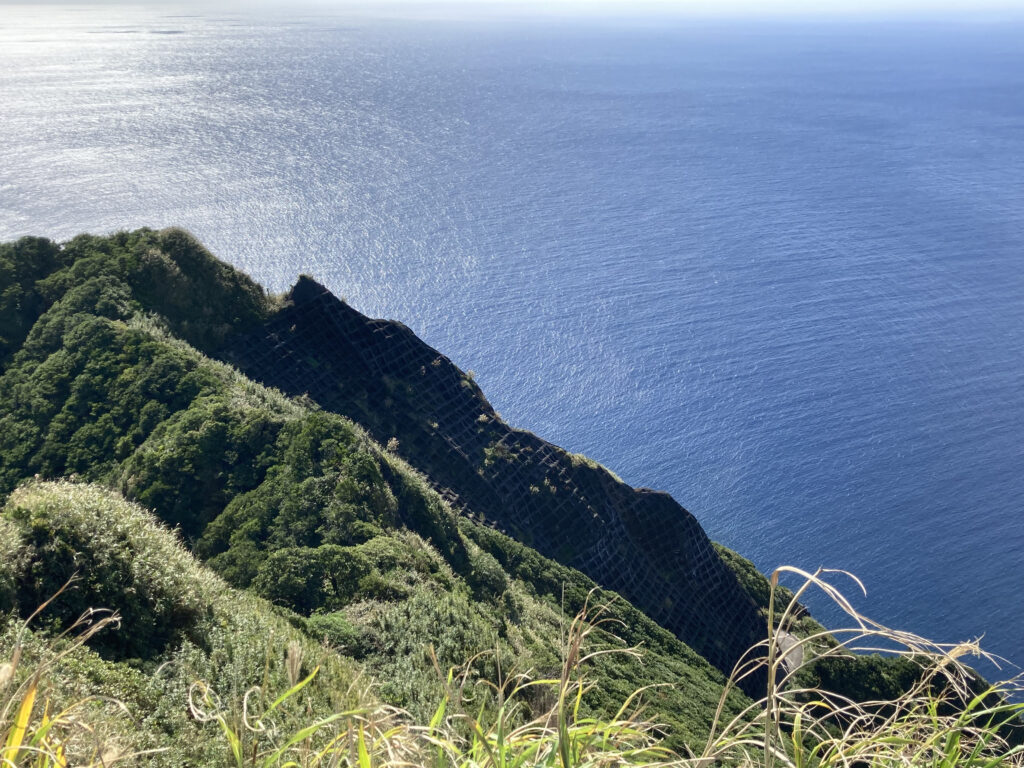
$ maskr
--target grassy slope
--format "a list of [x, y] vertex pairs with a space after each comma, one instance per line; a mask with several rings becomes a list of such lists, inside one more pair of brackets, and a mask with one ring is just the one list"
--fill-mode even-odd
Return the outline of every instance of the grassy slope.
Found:
[[125, 753], [149, 748], [170, 750], [151, 759], [156, 766], [220, 765], [226, 756], [219, 734], [188, 716], [188, 692], [194, 681], [205, 680], [229, 702], [240, 701], [240, 693], [257, 684], [268, 692], [288, 688], [287, 653], [292, 643], [301, 649], [301, 674], [320, 666], [319, 685], [308, 689], [301, 706], [282, 712], [283, 722], [300, 722], [312, 714], [342, 710], [371, 699], [357, 690], [358, 665], [323, 648], [310, 633], [301, 631], [265, 600], [229, 587], [185, 551], [174, 534], [158, 524], [151, 515], [107, 489], [85, 484], [32, 482], [12, 493], [0, 517], [0, 582], [16, 587], [0, 595], [0, 607], [26, 613], [59, 589], [74, 571], [79, 577], [27, 631], [12, 617], [0, 625], [0, 658], [8, 660], [15, 642], [24, 645], [23, 667], [30, 669], [68, 647], [69, 641], [51, 639], [91, 608], [116, 605], [122, 617], [120, 628], [108, 628], [64, 659], [47, 679], [40, 698], [55, 712], [87, 696], [112, 697], [128, 706], [127, 714], [98, 701], [79, 714], [105, 729], [95, 740], [116, 743]]
[[[176, 528], [198, 555], [235, 588], [247, 589], [286, 609], [307, 637], [325, 638], [339, 656], [356, 660], [379, 680], [378, 695], [422, 715], [436, 705], [439, 683], [426, 650], [432, 642], [443, 665], [456, 665], [485, 650], [476, 672], [493, 677], [498, 667], [549, 673], [558, 668], [560, 630], [594, 586], [585, 577], [468, 520], [459, 521], [415, 472], [346, 419], [254, 384], [227, 366], [209, 360], [182, 339], [212, 350], [235, 328], [257, 320], [275, 304], [254, 283], [203, 254], [179, 232], [139, 232], [107, 238], [77, 238], [61, 250], [41, 240], [0, 247], [0, 271], [19, 283], [20, 293], [5, 292], [0, 314], [5, 357], [0, 396], [0, 492], [9, 492], [24, 478], [74, 476], [118, 489]], [[658, 713], [671, 726], [671, 743], [696, 742], [706, 728], [723, 682], [720, 674], [683, 644], [627, 604], [619, 603], [625, 638], [648, 648], [644, 662], [614, 656], [602, 657], [595, 672], [600, 683], [587, 700], [593, 710], [607, 713], [639, 685], [670, 682], [679, 684], [652, 692]], [[191, 646], [201, 647], [211, 625], [200, 622], [181, 635], [162, 636], [152, 616], [128, 620], [132, 593], [116, 580], [97, 583], [86, 599], [121, 608], [127, 621], [115, 638], [96, 647], [116, 668], [147, 670]], [[64, 575], [59, 568], [47, 581], [21, 576], [14, 594], [22, 616]], [[80, 503], [73, 485], [45, 486], [71, 509]], [[88, 526], [79, 526], [67, 552], [93, 547]], [[111, 515], [126, 514], [127, 505], [110, 499]], [[75, 611], [69, 608], [51, 617], [66, 623]], [[145, 549], [153, 539], [142, 536], [129, 546]], [[168, 597], [189, 591], [171, 584]], [[5, 512], [17, 525], [19, 512]], [[162, 314], [142, 314], [143, 305]], [[37, 529], [49, 536], [49, 521]], [[264, 610], [267, 622], [281, 620]]]

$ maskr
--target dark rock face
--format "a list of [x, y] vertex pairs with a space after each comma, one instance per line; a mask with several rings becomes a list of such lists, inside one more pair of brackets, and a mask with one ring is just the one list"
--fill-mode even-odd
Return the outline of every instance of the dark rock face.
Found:
[[716, 552], [696, 519], [665, 493], [630, 488], [601, 467], [502, 422], [473, 381], [401, 323], [366, 318], [307, 277], [302, 277], [289, 295], [289, 303], [258, 329], [233, 343], [224, 355], [251, 377], [294, 396], [306, 394], [326, 409], [344, 414], [365, 426], [382, 445], [397, 438], [397, 452], [434, 482], [439, 490], [460, 512], [497, 527], [545, 555], [582, 571], [601, 585], [619, 592], [727, 674], [747, 649], [761, 639], [765, 630], [755, 605]]

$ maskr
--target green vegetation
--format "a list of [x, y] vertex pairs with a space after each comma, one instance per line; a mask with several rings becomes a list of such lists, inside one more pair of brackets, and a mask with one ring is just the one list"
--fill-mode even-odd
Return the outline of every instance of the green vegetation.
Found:
[[[185, 341], [213, 349], [239, 328], [274, 302], [197, 247], [184, 250], [182, 233], [141, 231], [107, 238], [78, 238], [57, 251], [24, 241], [3, 248], [9, 259], [36, 260], [34, 321], [0, 375], [0, 496], [14, 492], [0, 520], [17, 528], [19, 545], [0, 565], [0, 608], [24, 619], [77, 570], [80, 582], [47, 610], [43, 636], [65, 631], [86, 607], [117, 608], [122, 629], [93, 637], [88, 646], [106, 663], [143, 672], [164, 667], [185, 646], [205, 653], [211, 646], [208, 602], [197, 586], [198, 572], [265, 600], [279, 618], [347, 663], [358, 664], [382, 700], [424, 718], [432, 712], [445, 686], [436, 671], [474, 659], [474, 675], [493, 678], [501, 669], [553, 674], [559, 667], [558, 639], [595, 584], [585, 577], [466, 519], [459, 520], [419, 474], [346, 418], [260, 386]], [[627, 641], [649, 647], [646, 664], [631, 657], [600, 657], [594, 668], [602, 683], [584, 696], [581, 713], [610, 716], [634, 687], [676, 683], [675, 688], [654, 688], [648, 698], [661, 711], [670, 745], [695, 744], [705, 736], [725, 678], [704, 660], [629, 604], [617, 600], [612, 613], [628, 624]], [[34, 478], [75, 478], [76, 484], [30, 485], [36, 495], [50, 487], [51, 505], [28, 509], [18, 485]], [[99, 488], [113, 489], [148, 509], [184, 543], [173, 543], [144, 514]], [[111, 502], [108, 518], [82, 501], [82, 490]], [[616, 648], [620, 640], [598, 632], [594, 642]], [[177, 286], [165, 297], [150, 297], [167, 280]], [[204, 276], [202, 293], [189, 298], [195, 283], [192, 273]], [[737, 712], [745, 699], [733, 693], [727, 706]], [[208, 569], [181, 565], [195, 554]], [[541, 702], [525, 701], [522, 716], [527, 718]]]
[[[882, 655], [873, 649], [856, 653], [844, 651], [834, 633], [828, 631], [810, 616], [805, 606], [799, 603], [792, 591], [778, 584], [773, 589], [769, 581], [749, 560], [721, 545], [715, 545], [723, 559], [737, 574], [743, 587], [753, 596], [767, 622], [774, 598], [774, 604], [787, 606], [785, 632], [800, 642], [795, 647], [807, 653], [794, 677], [795, 686], [812, 691], [828, 691], [830, 695], [847, 702], [894, 701], [922, 682], [922, 663], [905, 655]], [[986, 684], [982, 681], [972, 688], [977, 694]], [[825, 720], [825, 713], [820, 712], [817, 717]]]
[[[223, 749], [217, 734], [201, 726], [188, 712], [189, 690], [198, 679], [235, 699], [255, 685], [268, 692], [286, 689], [290, 680], [288, 657], [299, 655], [304, 675], [318, 667], [322, 683], [282, 714], [283, 721], [296, 726], [312, 714], [326, 714], [372, 701], [361, 687], [357, 665], [326, 649], [311, 635], [294, 626], [288, 616], [258, 597], [231, 588], [186, 553], [173, 533], [158, 525], [149, 513], [96, 486], [60, 482], [27, 484], [12, 494], [0, 518], [0, 536], [15, 557], [0, 562], [5, 577], [18, 585], [14, 603], [0, 606], [7, 614], [0, 631], [0, 661], [15, 659], [13, 677], [0, 687], [0, 713], [8, 696], [37, 682], [37, 709], [56, 713], [72, 708], [63, 742], [75, 759], [161, 749], [146, 765], [222, 765]], [[60, 590], [69, 579], [71, 583], [37, 616], [26, 622], [41, 602]], [[73, 724], [80, 721], [103, 724], [96, 733]], [[241, 700], [232, 704], [232, 717], [240, 717]], [[84, 646], [75, 639], [82, 632], [88, 641]]]
[[[721, 558], [736, 575], [744, 591], [751, 596], [766, 622], [774, 591], [774, 601], [780, 605], [788, 605], [795, 599], [793, 594], [786, 586], [776, 585], [773, 590], [768, 579], [759, 571], [753, 563], [736, 552], [720, 544], [714, 543], [715, 548]], [[793, 608], [790, 624], [788, 631], [795, 635], [802, 637], [817, 633], [824, 633], [824, 628], [812, 618], [804, 606], [796, 602]]]
[[[125, 726], [131, 709], [92, 692], [61, 707], [84, 679], [98, 691], [99, 680], [80, 666], [84, 641], [105, 630], [105, 620], [87, 628], [78, 623], [79, 636], [42, 646], [20, 626], [13, 649], [0, 646], [0, 658], [11, 659], [0, 667], [0, 759], [4, 765], [54, 768], [71, 764], [90, 766], [161, 764], [218, 766], [379, 767], [417, 766], [471, 768], [525, 767], [578, 768], [639, 765], [696, 768], [709, 765], [739, 765], [757, 768], [942, 766], [946, 768], [1015, 768], [1024, 762], [1024, 753], [1013, 736], [1023, 704], [1012, 704], [1013, 686], [978, 690], [958, 657], [977, 648], [936, 646], [906, 633], [894, 632], [855, 613], [819, 574], [802, 574], [807, 585], [819, 584], [847, 610], [858, 627], [846, 643], [835, 645], [821, 658], [845, 656], [857, 641], [898, 643], [907, 664], [916, 667], [918, 681], [887, 702], [850, 702], [822, 688], [806, 689], [794, 684], [793, 655], [806, 656], [806, 648], [781, 642], [796, 608], [795, 598], [781, 611], [772, 599], [768, 614], [774, 629], [763, 644], [766, 653], [750, 666], [768, 668], [766, 696], [732, 718], [721, 707], [706, 741], [695, 751], [680, 754], [665, 747], [657, 724], [645, 716], [636, 690], [608, 719], [587, 718], [580, 709], [587, 688], [595, 684], [592, 664], [604, 655], [639, 656], [637, 649], [591, 650], [591, 639], [608, 620], [605, 606], [588, 604], [566, 630], [557, 671], [546, 680], [508, 670], [491, 680], [476, 677], [472, 663], [449, 671], [431, 712], [421, 719], [375, 701], [350, 685], [345, 708], [323, 708], [323, 667], [307, 668], [302, 642], [290, 641], [283, 659], [284, 680], [265, 673], [261, 684], [226, 694], [211, 680], [198, 678], [188, 690], [189, 744], [169, 740], [149, 749]], [[30, 507], [52, 503], [53, 499], [37, 500], [62, 489], [35, 487], [17, 501]], [[176, 678], [173, 672], [164, 679], [135, 674], [135, 685], [167, 685]], [[94, 489], [73, 489], [89, 505], [100, 494]], [[127, 690], [126, 675], [114, 676], [116, 692]], [[480, 707], [481, 698], [495, 702], [493, 707]], [[528, 715], [529, 701], [539, 714]]]
[[[772, 586], [736, 553], [718, 550], [772, 628], [768, 700], [757, 705], [735, 688], [763, 676], [764, 666], [731, 683], [704, 658], [628, 602], [569, 567], [453, 509], [403, 457], [420, 445], [418, 434], [387, 422], [385, 450], [362, 426], [303, 397], [287, 398], [215, 358], [281, 305], [179, 230], [139, 231], [104, 238], [81, 236], [61, 246], [32, 237], [0, 246], [0, 747], [0, 765], [105, 765], [120, 761], [156, 766], [295, 765], [605, 765], [655, 761], [692, 753], [723, 762], [742, 760], [742, 749], [764, 756], [764, 739], [791, 738], [776, 758], [795, 761], [806, 740], [812, 764], [827, 757], [823, 744], [851, 722], [913, 711], [917, 702], [855, 711], [871, 698], [943, 697], [935, 718], [956, 717], [970, 703], [947, 698], [953, 674], [929, 672], [930, 647], [905, 660], [851, 655], [798, 607], [797, 596]], [[489, 438], [477, 453], [489, 477], [510, 470], [535, 443], [517, 441], [515, 450]], [[577, 493], [626, 492], [617, 480], [582, 457], [568, 457], [569, 469], [591, 469]], [[573, 494], [539, 464], [521, 478], [530, 496], [560, 498]], [[798, 672], [777, 666], [793, 647], [805, 652]], [[415, 387], [396, 379], [387, 397], [415, 399]], [[969, 714], [971, 728], [996, 698], [987, 693]], [[471, 378], [454, 385], [486, 403]], [[792, 609], [777, 620], [773, 605], [792, 601]], [[761, 744], [750, 741], [753, 728], [765, 731]], [[474, 429], [493, 425], [473, 415]], [[836, 698], [813, 697], [826, 686]]]

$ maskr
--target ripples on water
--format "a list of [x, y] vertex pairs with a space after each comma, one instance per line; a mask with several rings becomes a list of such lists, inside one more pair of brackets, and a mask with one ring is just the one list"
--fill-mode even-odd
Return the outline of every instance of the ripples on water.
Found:
[[948, 641], [987, 632], [991, 649], [1024, 660], [1024, 601], [1018, 588], [1024, 479], [1024, 25], [942, 24], [501, 23], [298, 16], [282, 19], [78, 8], [7, 11], [0, 30], [0, 238], [181, 224], [273, 290], [284, 290], [299, 272], [313, 273], [367, 314], [399, 318], [477, 377], [508, 421], [605, 462], [631, 483], [669, 489], [712, 533], [768, 569], [780, 563], [850, 568], [868, 583], [870, 614]]

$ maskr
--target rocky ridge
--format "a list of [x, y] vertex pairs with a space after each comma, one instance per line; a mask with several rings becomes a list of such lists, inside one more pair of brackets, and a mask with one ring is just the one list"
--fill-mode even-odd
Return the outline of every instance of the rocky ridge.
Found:
[[473, 380], [401, 323], [367, 318], [305, 275], [286, 296], [283, 306], [257, 326], [230, 340], [219, 353], [250, 377], [292, 396], [307, 396], [325, 409], [343, 414], [363, 425], [381, 444], [390, 444], [463, 514], [497, 528], [544, 555], [577, 569], [628, 599], [726, 673], [763, 634], [763, 623], [753, 601], [718, 555], [696, 519], [666, 493], [628, 487], [603, 467], [503, 422]]

